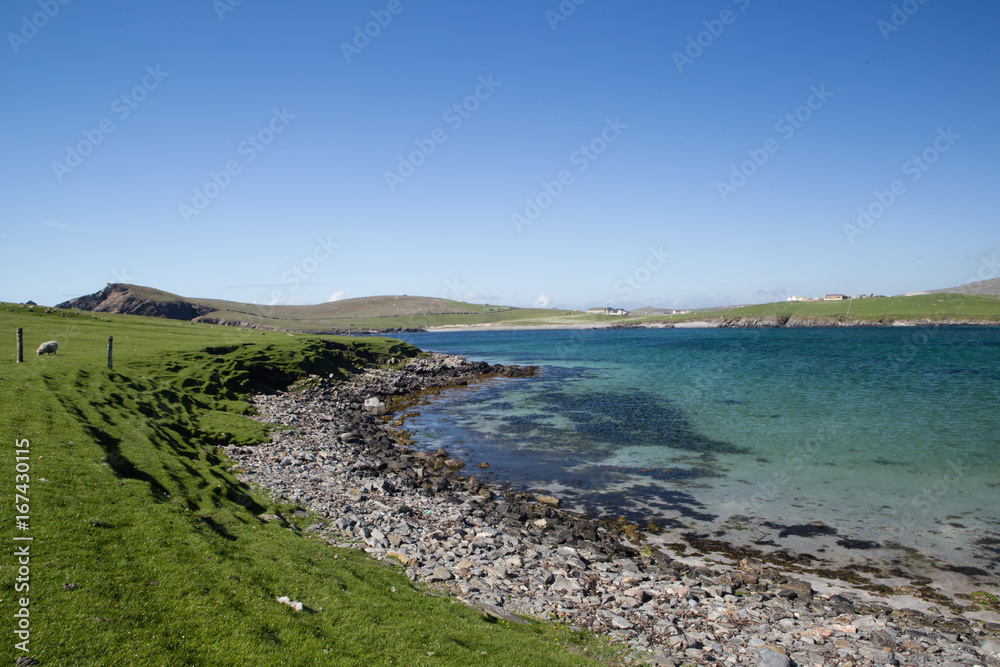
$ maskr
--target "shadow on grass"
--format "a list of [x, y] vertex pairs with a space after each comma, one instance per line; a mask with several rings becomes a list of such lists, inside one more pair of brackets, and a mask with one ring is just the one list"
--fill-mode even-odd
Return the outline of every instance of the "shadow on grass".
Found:
[[162, 501], [169, 493], [168, 489], [152, 476], [140, 470], [120, 452], [121, 440], [91, 425], [85, 425], [84, 428], [88, 435], [103, 448], [106, 454], [105, 461], [118, 477], [134, 479], [147, 483], [152, 494], [158, 501]]
[[[84, 405], [79, 404], [78, 394], [59, 395], [60, 402], [91, 439], [104, 450], [105, 461], [117, 477], [137, 480], [146, 484], [153, 498], [160, 502], [171, 496], [192, 512], [206, 511], [233, 503], [256, 515], [264, 512], [267, 508], [251, 499], [249, 487], [216, 467], [222, 462], [219, 457], [206, 449], [205, 435], [192, 425], [200, 406], [197, 400], [190, 410], [175, 404], [164, 416], [154, 406], [162, 392], [171, 393], [168, 389], [152, 387], [117, 373], [111, 378], [115, 383], [129, 387], [128, 398], [117, 392], [93, 386], [93, 377], [82, 371], [76, 379], [75, 385], [78, 390], [99, 398], [92, 398]], [[124, 443], [123, 439], [111, 434], [128, 421], [130, 411], [141, 416], [147, 433], [135, 442]], [[125, 455], [121, 449], [125, 443], [133, 454], [142, 457], [141, 464]], [[221, 524], [209, 525], [218, 534]], [[163, 472], [153, 474], [149, 466]], [[232, 538], [223, 530], [222, 537]], [[148, 455], [142, 458], [143, 448]], [[212, 487], [210, 494], [203, 493]]]

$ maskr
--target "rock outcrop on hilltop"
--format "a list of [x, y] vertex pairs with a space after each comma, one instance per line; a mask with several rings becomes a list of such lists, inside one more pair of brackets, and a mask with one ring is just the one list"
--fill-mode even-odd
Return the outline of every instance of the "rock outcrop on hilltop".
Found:
[[87, 311], [126, 314], [181, 320], [190, 320], [215, 311], [211, 307], [181, 300], [167, 301], [157, 301], [137, 295], [129, 284], [112, 283], [99, 292], [74, 299], [58, 304], [56, 308], [73, 308]]

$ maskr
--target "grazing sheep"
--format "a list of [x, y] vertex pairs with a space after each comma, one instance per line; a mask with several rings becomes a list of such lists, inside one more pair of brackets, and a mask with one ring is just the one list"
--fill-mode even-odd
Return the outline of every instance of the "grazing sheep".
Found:
[[55, 355], [59, 344], [55, 341], [49, 341], [41, 344], [37, 350], [37, 355], [41, 355], [50, 353]]

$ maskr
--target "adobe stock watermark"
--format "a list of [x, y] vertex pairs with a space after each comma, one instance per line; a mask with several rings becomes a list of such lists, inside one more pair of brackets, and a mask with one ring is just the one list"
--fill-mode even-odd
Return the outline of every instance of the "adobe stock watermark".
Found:
[[773, 468], [770, 478], [750, 487], [745, 491], [739, 491], [728, 497], [735, 502], [742, 503], [746, 509], [744, 513], [759, 516], [767, 513], [766, 506], [771, 502], [787, 495], [789, 484], [801, 475], [808, 465], [813, 465], [820, 453], [836, 442], [843, 427], [835, 421], [827, 420], [816, 424], [815, 436], [797, 444], [783, 459], [781, 465]]
[[614, 286], [615, 292], [626, 299], [630, 298], [648, 282], [654, 274], [664, 267], [671, 255], [664, 252], [662, 244], [658, 247], [649, 246], [647, 258], [631, 272], [624, 275]]
[[310, 254], [305, 257], [299, 262], [292, 265], [282, 276], [282, 281], [287, 285], [291, 285], [291, 289], [296, 289], [318, 271], [319, 267], [332, 257], [334, 250], [339, 249], [339, 244], [333, 242], [331, 233], [327, 233], [325, 237], [321, 236], [316, 238], [316, 243]]
[[461, 284], [458, 278], [444, 281], [444, 288], [441, 293], [442, 298], [460, 301], [467, 297], [471, 294], [469, 288]]
[[29, 646], [31, 631], [30, 595], [31, 575], [31, 557], [30, 548], [33, 537], [30, 533], [31, 528], [30, 505], [30, 473], [31, 453], [29, 440], [15, 438], [13, 442], [13, 452], [15, 461], [12, 490], [13, 508], [16, 514], [15, 525], [20, 534], [14, 536], [15, 546], [13, 553], [16, 560], [16, 575], [13, 591], [22, 595], [16, 601], [18, 609], [13, 615], [14, 623], [13, 634], [22, 641], [14, 643], [15, 648], [27, 655], [30, 651]]
[[703, 364], [699, 366], [699, 372], [693, 382], [687, 385], [685, 393], [689, 402], [699, 402], [705, 400], [706, 396], [713, 398], [719, 396], [721, 386], [724, 391], [728, 391], [731, 383], [731, 369], [745, 363], [748, 350], [753, 349], [762, 336], [762, 330], [758, 328], [743, 330], [739, 336], [734, 338], [721, 348], [722, 353]]
[[[550, 181], [544, 179], [541, 183], [541, 190], [533, 196], [526, 197], [524, 211], [511, 213], [511, 222], [518, 233], [522, 233], [524, 227], [533, 223], [562, 195], [566, 188], [575, 183], [575, 177], [571, 169], [563, 169]], [[580, 173], [586, 171], [608, 148], [611, 144], [617, 141], [629, 126], [621, 122], [620, 117], [616, 116], [614, 120], [606, 117], [604, 127], [593, 139], [582, 145], [569, 156], [569, 162]]]
[[[748, 181], [781, 147], [781, 143], [773, 136], [765, 140], [760, 148], [746, 149], [748, 159], [738, 164], [731, 165], [730, 177], [725, 181], [717, 181], [717, 190], [723, 202], [728, 201], [729, 197], [745, 186]], [[784, 141], [790, 140], [813, 116], [814, 112], [820, 110], [834, 93], [826, 89], [825, 84], [821, 84], [818, 88], [814, 85], [810, 89], [811, 93], [804, 103], [791, 112], [785, 114], [775, 122], [774, 127]]]
[[[399, 154], [397, 169], [384, 171], [384, 177], [389, 190], [393, 192], [437, 151], [438, 146], [446, 142], [449, 137], [444, 127], [436, 127], [427, 138], [413, 140], [415, 149], [405, 155]], [[473, 92], [462, 100], [448, 107], [442, 114], [442, 119], [452, 131], [458, 130], [503, 83], [494, 80], [492, 74], [478, 77], [478, 84]]]
[[111, 269], [112, 276], [115, 283], [130, 284], [135, 284], [134, 282], [135, 278], [128, 273], [127, 267], [122, 267], [120, 270], [116, 269]]
[[32, 39], [58, 15], [62, 7], [68, 4], [71, 0], [38, 0], [39, 11], [22, 17], [20, 29], [16, 33], [12, 31], [7, 34], [8, 39], [15, 54], [19, 53], [20, 48], [25, 45]]
[[919, 10], [928, 0], [905, 0], [900, 4], [893, 4], [889, 19], [879, 19], [876, 24], [883, 37], [884, 41], [888, 41], [891, 34], [900, 30]]
[[[843, 229], [850, 243], [854, 244], [857, 237], [867, 232], [908, 190], [906, 183], [901, 179], [896, 179], [891, 182], [886, 190], [874, 190], [873, 199], [867, 206], [858, 207], [855, 223], [844, 223]], [[960, 137], [950, 126], [946, 129], [938, 128], [937, 135], [929, 146], [903, 163], [901, 168], [903, 175], [909, 176], [909, 183], [915, 183], [937, 162], [941, 155], [950, 149]]]
[[[109, 116], [100, 120], [95, 127], [82, 130], [83, 139], [72, 145], [65, 145], [66, 152], [63, 162], [52, 161], [52, 169], [60, 184], [66, 176], [82, 165], [83, 161], [116, 129], [115, 121]], [[169, 72], [163, 72], [158, 64], [155, 68], [147, 66], [146, 73], [141, 82], [128, 91], [115, 98], [110, 105], [110, 111], [119, 122], [126, 120], [131, 114], [148, 96], [154, 90], [158, 88], [165, 78], [169, 76]]]
[[923, 351], [932, 345], [937, 339], [940, 327], [914, 327], [912, 333], [908, 332], [907, 338], [901, 345], [903, 351], [895, 351], [887, 356], [887, 361], [892, 364], [893, 372], [898, 372], [904, 367], [908, 365]]
[[549, 24], [552, 31], [556, 30], [560, 23], [567, 21], [576, 11], [579, 6], [584, 4], [587, 0], [562, 0], [558, 5], [555, 10], [550, 9], [545, 11], [545, 17]]
[[282, 283], [289, 289], [276, 289], [271, 292], [268, 305], [279, 305], [287, 300], [290, 292], [294, 292], [319, 271], [320, 267], [332, 258], [335, 252], [340, 246], [334, 241], [331, 232], [324, 235], [317, 236], [312, 250], [299, 261], [291, 265], [281, 276]]
[[242, 4], [244, 0], [213, 0], [213, 7], [215, 10], [220, 21], [225, 21], [226, 15], [234, 11]]
[[200, 215], [231, 183], [233, 178], [242, 173], [244, 164], [250, 163], [275, 140], [277, 136], [285, 130], [296, 116], [288, 112], [286, 106], [280, 110], [275, 107], [268, 122], [256, 132], [249, 135], [236, 147], [236, 154], [243, 158], [242, 162], [238, 159], [229, 159], [220, 171], [209, 171], [208, 179], [203, 186], [194, 188], [192, 201], [179, 204], [179, 212], [185, 223], [190, 223], [192, 217]]
[[352, 58], [360, 53], [371, 44], [373, 39], [377, 38], [391, 23], [394, 17], [400, 14], [405, 7], [400, 0], [389, 0], [385, 9], [371, 11], [372, 20], [367, 22], [363, 26], [355, 26], [353, 39], [350, 43], [342, 41], [339, 46], [348, 64], [352, 63]]
[[[710, 48], [723, 33], [727, 27], [735, 22], [738, 14], [730, 9], [723, 9], [717, 18], [707, 19], [701, 22], [705, 29], [692, 36], [687, 36], [687, 45], [682, 52], [676, 50], [672, 55], [673, 62], [682, 75], [685, 67], [692, 64], [703, 55], [706, 49]], [[741, 12], [745, 11], [751, 4], [751, 0], [732, 0], [738, 7]]]
[[989, 280], [1000, 277], [1000, 263], [997, 258], [997, 252], [994, 251], [989, 259], [985, 254], [982, 256], [978, 272], [968, 279], [967, 283]]
[[[553, 358], [562, 361], [578, 360], [583, 347], [588, 341], [586, 330], [576, 329], [572, 329], [561, 332], [560, 340], [552, 350]], [[568, 340], [562, 337], [567, 336]]]

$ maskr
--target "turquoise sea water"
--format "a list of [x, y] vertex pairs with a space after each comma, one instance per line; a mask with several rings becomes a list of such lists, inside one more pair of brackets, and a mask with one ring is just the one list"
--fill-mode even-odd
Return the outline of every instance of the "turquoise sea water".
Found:
[[470, 462], [489, 461], [488, 477], [520, 488], [553, 491], [578, 509], [727, 537], [735, 541], [775, 545], [775, 534], [793, 538], [804, 524], [817, 525], [822, 540], [799, 547], [849, 551], [871, 558], [887, 545], [899, 545], [1000, 578], [1000, 328], [886, 328], [515, 331], [410, 334], [403, 338], [419, 347], [496, 363], [537, 364], [544, 370], [539, 378], [496, 380], [447, 391], [429, 401], [407, 424], [420, 444], [432, 449], [442, 445]]

